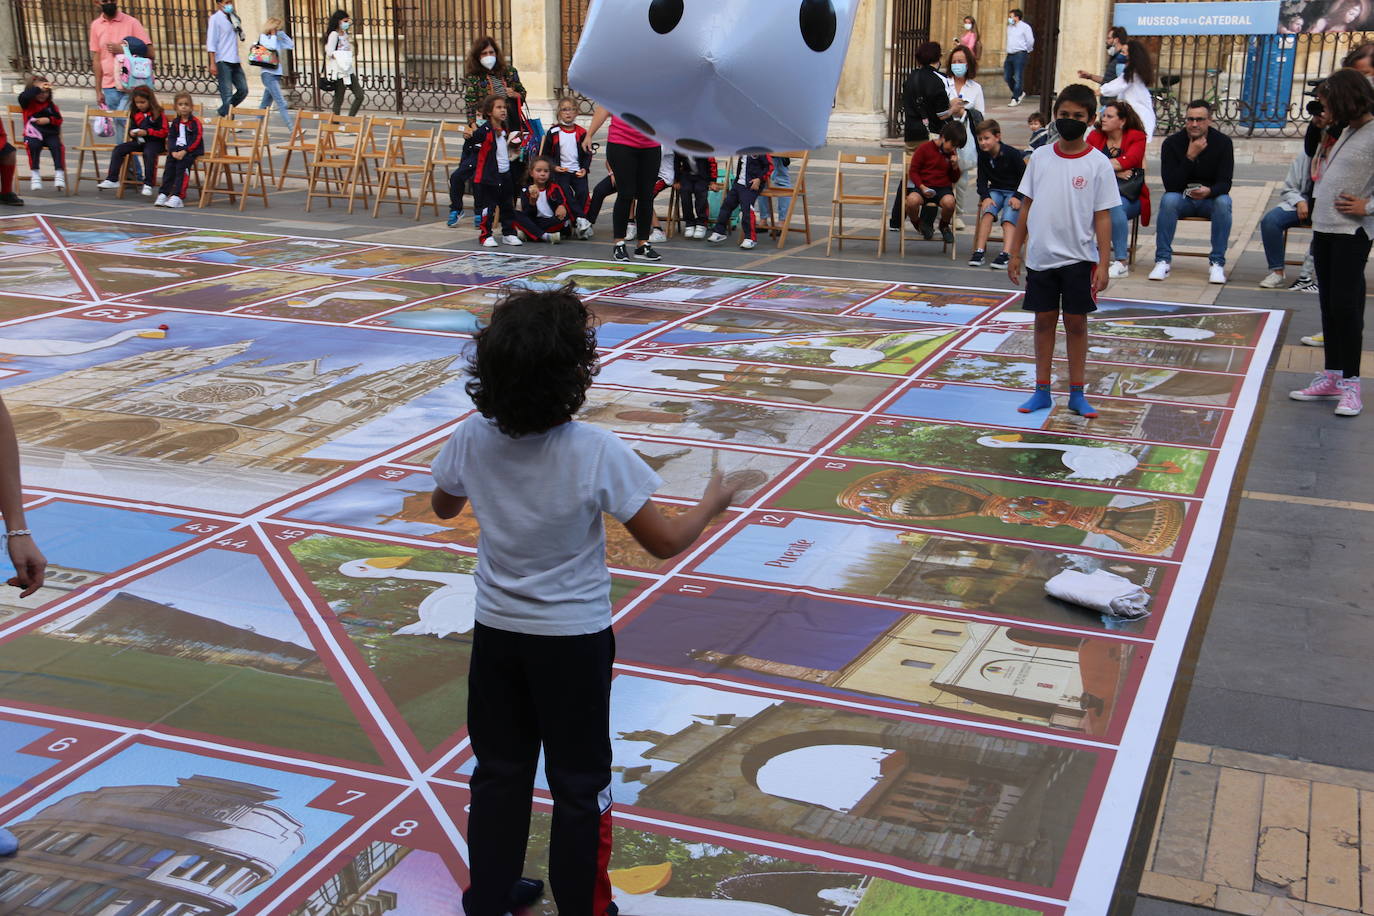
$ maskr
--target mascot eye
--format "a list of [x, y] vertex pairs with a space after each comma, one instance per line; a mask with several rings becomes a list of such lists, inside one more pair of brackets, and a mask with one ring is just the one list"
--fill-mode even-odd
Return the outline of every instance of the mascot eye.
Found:
[[[678, 25], [684, 13], [684, 0], [651, 0], [648, 13], [650, 27], [658, 34], [668, 34]], [[832, 39], [834, 29], [832, 24]]]
[[677, 142], [678, 147], [694, 152], [709, 153], [713, 151], [713, 147], [708, 143], [692, 138], [680, 138]]
[[810, 49], [818, 53], [824, 52], [832, 46], [837, 33], [837, 16], [832, 0], [802, 0], [799, 11], [799, 25], [803, 40]]
[[622, 120], [629, 124], [637, 130], [649, 136], [653, 136], [656, 132], [650, 123], [636, 115], [631, 113], [625, 113], [621, 115]]
[[763, 147], [746, 147], [738, 151], [737, 155], [742, 156], [765, 155], [770, 154], [773, 150]]

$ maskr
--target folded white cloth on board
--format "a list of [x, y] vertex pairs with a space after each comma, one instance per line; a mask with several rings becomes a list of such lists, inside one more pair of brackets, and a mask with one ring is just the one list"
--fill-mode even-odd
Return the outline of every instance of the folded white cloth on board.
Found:
[[1078, 604], [1108, 615], [1129, 619], [1136, 619], [1149, 615], [1149, 596], [1145, 589], [1122, 576], [1103, 570], [1086, 573], [1074, 570], [1066, 570], [1049, 579], [1045, 585], [1046, 591], [1051, 595], [1062, 600]]

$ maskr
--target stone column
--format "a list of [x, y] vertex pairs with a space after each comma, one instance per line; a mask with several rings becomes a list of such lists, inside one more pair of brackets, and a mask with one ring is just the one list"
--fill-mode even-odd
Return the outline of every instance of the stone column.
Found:
[[828, 132], [828, 141], [853, 140], [875, 143], [884, 136], [886, 124], [886, 84], [884, 80], [888, 22], [888, 0], [860, 0], [853, 32], [837, 89]]
[[1101, 74], [1106, 62], [1105, 43], [1106, 32], [1111, 23], [1111, 1], [1107, 0], [1064, 0], [1061, 10], [1058, 54], [1055, 73], [1055, 89], [1076, 82], [1085, 82], [1076, 75], [1079, 69]]
[[[15, 29], [10, 26], [15, 20], [18, 0], [0, 0], [0, 31], [0, 68], [3, 75], [0, 79], [4, 82], [6, 90], [12, 82], [17, 84], [20, 73], [12, 69], [10, 63], [18, 54], [19, 49]], [[81, 47], [89, 61], [89, 53], [85, 51], [85, 43]], [[18, 141], [22, 144], [22, 138]]]
[[560, 44], [561, 17], [560, 4], [554, 0], [511, 0], [512, 46], [508, 52], [511, 63], [517, 68], [528, 95], [528, 108], [532, 116], [543, 118], [546, 126], [552, 123], [555, 107], [556, 88], [562, 81], [562, 66]]

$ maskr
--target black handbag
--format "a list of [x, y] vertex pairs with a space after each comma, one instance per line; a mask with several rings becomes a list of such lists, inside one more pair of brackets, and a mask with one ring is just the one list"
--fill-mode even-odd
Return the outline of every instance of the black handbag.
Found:
[[1145, 177], [1145, 172], [1143, 168], [1137, 168], [1132, 170], [1130, 175], [1125, 178], [1117, 177], [1119, 194], [1126, 200], [1135, 201], [1139, 199], [1143, 189]]
[[327, 75], [327, 70], [322, 71], [317, 83], [318, 88], [324, 92], [332, 92], [339, 88], [344, 82], [338, 78], [332, 78]]

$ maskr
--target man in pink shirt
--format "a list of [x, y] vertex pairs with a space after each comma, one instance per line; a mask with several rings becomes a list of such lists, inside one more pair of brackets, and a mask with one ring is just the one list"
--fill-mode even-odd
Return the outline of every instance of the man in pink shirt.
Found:
[[[111, 110], [126, 110], [129, 106], [129, 94], [117, 88], [114, 57], [122, 52], [122, 43], [128, 36], [137, 37], [149, 46], [148, 57], [152, 56], [150, 39], [142, 24], [135, 18], [119, 10], [117, 2], [113, 0], [95, 0], [95, 5], [101, 14], [91, 22], [89, 44], [93, 72], [95, 77], [95, 93], [98, 102], [102, 102]], [[117, 130], [116, 136], [123, 137]]]

